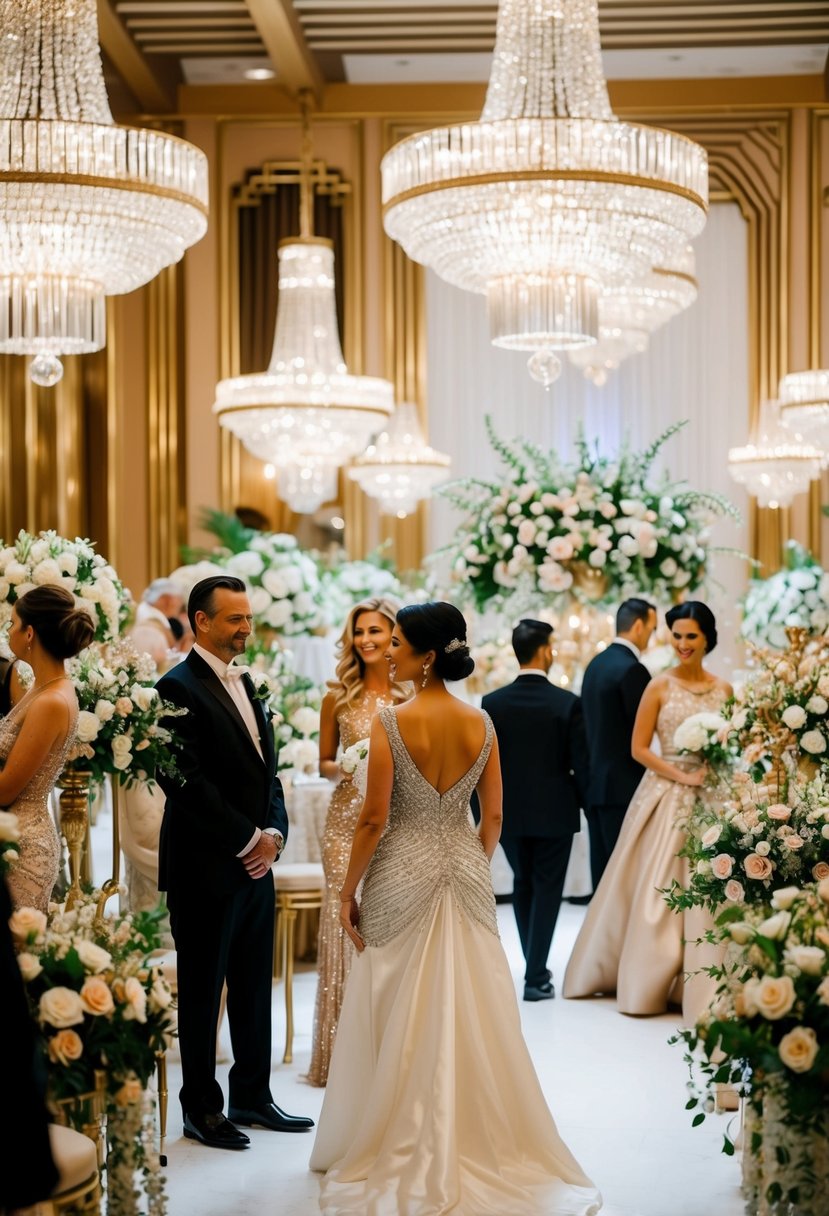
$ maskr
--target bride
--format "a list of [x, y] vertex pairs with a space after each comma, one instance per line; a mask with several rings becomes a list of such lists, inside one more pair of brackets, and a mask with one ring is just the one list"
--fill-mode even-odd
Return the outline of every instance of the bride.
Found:
[[[540, 1216], [592, 1216], [601, 1206], [600, 1196], [560, 1138], [523, 1041], [513, 981], [499, 940], [489, 863], [501, 829], [501, 782], [496, 740], [490, 718], [448, 693], [443, 681], [463, 679], [473, 671], [462, 613], [446, 602], [406, 606], [398, 613], [389, 652], [396, 681], [413, 681], [417, 696], [407, 704], [380, 710], [372, 723], [367, 791], [341, 893], [343, 925], [358, 951], [348, 981], [310, 1168], [327, 1172], [321, 1184], [320, 1209], [331, 1216]], [[470, 820], [469, 797], [477, 787], [482, 813], [479, 835]], [[356, 895], [364, 878], [361, 904]]]

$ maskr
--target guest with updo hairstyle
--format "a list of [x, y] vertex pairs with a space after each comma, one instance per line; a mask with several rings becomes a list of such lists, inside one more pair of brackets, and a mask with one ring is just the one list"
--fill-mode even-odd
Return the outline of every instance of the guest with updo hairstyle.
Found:
[[474, 670], [475, 664], [471, 657], [466, 638], [466, 623], [460, 611], [453, 605], [447, 602], [438, 601], [405, 606], [397, 615], [397, 623], [414, 652], [425, 654], [434, 650], [434, 658], [425, 664], [427, 677], [430, 669], [435, 679], [453, 682], [468, 678]]
[[94, 639], [94, 624], [88, 612], [77, 609], [73, 595], [63, 587], [45, 585], [27, 592], [14, 603], [8, 642], [13, 655], [30, 666], [34, 677], [29, 689], [0, 722], [0, 806], [18, 815], [18, 859], [9, 870], [8, 883], [14, 907], [30, 906], [46, 913], [59, 870], [59, 839], [49, 807], [49, 798], [74, 742], [79, 707], [74, 687], [65, 670], [65, 661], [87, 647]]
[[700, 601], [688, 601], [673, 606], [665, 614], [666, 625], [673, 631], [674, 623], [680, 621], [693, 621], [698, 625], [705, 639], [705, 654], [710, 655], [716, 646], [718, 638], [715, 618], [713, 613], [707, 605]]

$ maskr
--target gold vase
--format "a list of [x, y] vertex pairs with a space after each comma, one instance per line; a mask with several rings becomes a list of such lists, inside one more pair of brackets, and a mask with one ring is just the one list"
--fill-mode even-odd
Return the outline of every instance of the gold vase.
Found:
[[61, 791], [59, 797], [59, 811], [61, 831], [67, 842], [71, 882], [65, 901], [67, 909], [71, 908], [82, 893], [80, 882], [83, 849], [89, 827], [89, 802], [91, 771], [64, 768], [56, 784]]
[[588, 562], [579, 560], [569, 563], [569, 569], [573, 577], [573, 587], [579, 591], [584, 598], [592, 602], [600, 601], [606, 595], [608, 588], [608, 579], [603, 570], [592, 567]]

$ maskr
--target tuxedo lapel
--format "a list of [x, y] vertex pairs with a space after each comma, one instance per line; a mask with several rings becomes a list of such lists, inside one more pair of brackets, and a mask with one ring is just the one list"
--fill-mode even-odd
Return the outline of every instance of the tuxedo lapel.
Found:
[[259, 762], [263, 762], [263, 758], [256, 747], [248, 729], [234, 701], [222, 682], [208, 664], [203, 661], [200, 656], [191, 654], [187, 660], [193, 659], [191, 667], [203, 687], [218, 703], [230, 717], [236, 728], [241, 734]]
[[252, 703], [257, 723], [260, 733], [260, 739], [266, 763], [270, 769], [273, 765], [275, 745], [270, 718], [261, 699], [257, 698], [255, 694], [255, 687], [249, 674], [245, 673], [243, 677], [243, 684]]

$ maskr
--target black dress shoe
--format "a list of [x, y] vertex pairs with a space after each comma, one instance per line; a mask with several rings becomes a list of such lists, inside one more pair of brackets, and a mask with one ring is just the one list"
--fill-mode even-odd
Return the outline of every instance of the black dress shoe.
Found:
[[206, 1114], [199, 1116], [185, 1114], [183, 1129], [185, 1137], [197, 1140], [208, 1146], [235, 1150], [249, 1147], [251, 1139], [220, 1113], [218, 1114]]
[[228, 1113], [231, 1120], [235, 1123], [248, 1127], [257, 1126], [276, 1131], [296, 1132], [307, 1131], [314, 1127], [314, 1121], [310, 1118], [302, 1116], [293, 1116], [286, 1113], [271, 1102], [258, 1108], [249, 1109], [230, 1107]]
[[555, 997], [555, 990], [553, 985], [549, 980], [537, 986], [527, 985], [525, 984], [524, 988], [523, 999], [526, 1001], [536, 1001], [552, 999]]

